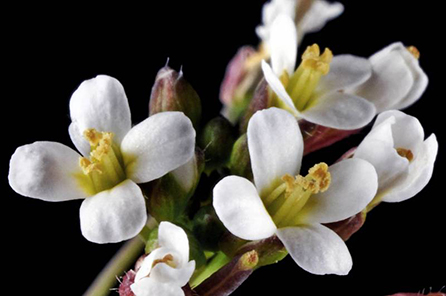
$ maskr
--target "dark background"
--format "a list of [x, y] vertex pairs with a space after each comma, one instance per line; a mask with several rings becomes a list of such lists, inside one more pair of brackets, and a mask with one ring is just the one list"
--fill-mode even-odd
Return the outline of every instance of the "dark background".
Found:
[[[150, 92], [156, 74], [169, 57], [171, 67], [178, 69], [182, 66], [186, 78], [201, 96], [204, 112], [204, 122], [217, 115], [221, 107], [218, 98], [219, 88], [227, 63], [241, 45], [259, 43], [254, 31], [260, 20], [262, 1], [243, 1], [228, 0], [224, 1], [151, 1], [147, 6], [105, 4], [101, 7], [75, 3], [58, 6], [27, 6], [5, 7], [2, 23], [2, 109], [3, 155], [1, 159], [3, 194], [2, 218], [3, 288], [10, 288], [18, 295], [81, 295], [121, 244], [99, 245], [86, 241], [80, 233], [78, 213], [81, 201], [50, 203], [19, 196], [6, 182], [9, 158], [18, 146], [40, 140], [57, 141], [72, 146], [67, 130], [70, 122], [68, 104], [71, 94], [83, 80], [102, 74], [113, 76], [123, 84], [128, 96], [134, 124], [147, 118]], [[431, 183], [415, 198], [399, 204], [383, 204], [369, 214], [365, 226], [347, 242], [354, 261], [354, 267], [348, 276], [315, 276], [302, 271], [289, 257], [277, 264], [257, 270], [233, 295], [387, 295], [401, 291], [440, 290], [446, 283], [446, 256], [442, 236], [445, 228], [443, 179], [444, 106], [444, 50], [441, 44], [444, 27], [440, 14], [442, 9], [427, 1], [362, 1], [344, 0], [345, 12], [341, 17], [329, 23], [321, 32], [306, 36], [300, 48], [316, 42], [322, 47], [330, 47], [334, 54], [349, 53], [366, 57], [395, 41], [417, 46], [421, 53], [421, 64], [431, 81], [422, 99], [404, 112], [420, 118], [427, 136], [435, 132], [440, 143], [440, 149]], [[308, 157], [308, 161], [332, 161], [361, 139], [362, 134]]]

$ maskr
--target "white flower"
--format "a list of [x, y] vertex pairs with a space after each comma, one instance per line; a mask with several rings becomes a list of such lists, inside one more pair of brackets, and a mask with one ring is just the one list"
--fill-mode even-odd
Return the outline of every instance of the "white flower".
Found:
[[72, 141], [83, 156], [67, 146], [53, 142], [39, 142], [19, 147], [10, 159], [9, 184], [18, 194], [47, 201], [62, 201], [78, 199], [84, 199], [80, 209], [80, 221], [82, 234], [90, 241], [98, 243], [117, 242], [131, 238], [138, 234], [146, 222], [147, 216], [144, 197], [136, 183], [143, 183], [156, 179], [186, 163], [193, 156], [195, 148], [195, 132], [190, 121], [182, 112], [163, 112], [150, 117], [132, 128], [128, 102], [123, 88], [119, 81], [109, 76], [98, 76], [93, 79], [84, 81], [73, 94], [70, 101], [70, 113], [72, 121], [69, 130]]
[[425, 90], [428, 84], [428, 77], [421, 68], [419, 64], [419, 51], [414, 47], [405, 47], [401, 42], [397, 42], [390, 45], [373, 55], [369, 58], [373, 72], [371, 78], [354, 90], [354, 93], [365, 98], [373, 103], [379, 113], [387, 110], [396, 109], [402, 109], [408, 107], [419, 99]]
[[181, 288], [187, 284], [195, 269], [195, 261], [189, 261], [189, 242], [186, 234], [183, 229], [169, 222], [161, 222], [158, 231], [158, 241], [159, 247], [150, 253], [144, 260], [140, 268], [135, 275], [135, 282], [131, 285], [131, 289], [136, 296], [151, 296], [155, 295], [166, 296], [184, 296], [185, 294]]
[[377, 196], [373, 203], [375, 204], [381, 201], [388, 202], [399, 202], [411, 198], [423, 189], [431, 178], [438, 149], [438, 144], [434, 133], [424, 141], [424, 131], [422, 126], [418, 120], [414, 117], [407, 115], [400, 111], [386, 111], [379, 115], [372, 129], [357, 148], [354, 154], [354, 158], [359, 158], [369, 161], [377, 170], [379, 187]]
[[301, 165], [303, 149], [303, 142], [298, 125], [294, 117], [284, 110], [272, 108], [256, 112], [250, 120], [247, 133], [249, 150], [254, 180], [254, 184], [244, 178], [236, 176], [225, 177], [213, 189], [213, 205], [220, 220], [231, 233], [243, 239], [250, 240], [264, 239], [276, 234], [299, 266], [313, 274], [347, 274], [352, 267], [352, 260], [346, 245], [336, 233], [321, 224], [343, 220], [363, 210], [375, 195], [377, 188], [377, 177], [373, 166], [364, 160], [356, 159], [345, 160], [329, 167], [325, 164], [321, 163], [311, 168], [307, 176], [298, 175]]
[[310, 7], [306, 7], [309, 1], [289, 0], [273, 0], [263, 5], [262, 10], [262, 24], [256, 27], [256, 33], [263, 42], [268, 45], [271, 32], [272, 24], [279, 15], [284, 14], [290, 17], [295, 25], [301, 39], [307, 33], [317, 32], [322, 29], [327, 22], [339, 16], [343, 12], [344, 8], [342, 4], [337, 2], [333, 3], [319, 0], [313, 1]]
[[284, 15], [277, 17], [272, 27], [271, 36], [271, 66], [262, 60], [262, 67], [265, 79], [278, 98], [279, 107], [286, 109], [295, 116], [316, 124], [332, 128], [344, 130], [352, 130], [360, 128], [369, 123], [375, 115], [375, 109], [373, 104], [362, 98], [355, 95], [345, 93], [344, 90], [359, 86], [371, 76], [371, 67], [368, 60], [350, 55], [340, 55], [334, 57], [328, 48], [321, 56], [319, 48], [316, 44], [307, 48], [302, 57], [302, 62], [295, 72], [297, 48], [297, 40], [295, 36], [295, 28], [291, 19]]

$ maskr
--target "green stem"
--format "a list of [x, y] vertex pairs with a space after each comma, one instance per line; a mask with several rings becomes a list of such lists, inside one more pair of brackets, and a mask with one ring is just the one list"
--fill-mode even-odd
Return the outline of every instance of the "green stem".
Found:
[[208, 264], [195, 274], [192, 277], [189, 283], [192, 288], [194, 288], [208, 278], [222, 267], [231, 261], [231, 259], [222, 252], [218, 252], [211, 260]]
[[105, 267], [97, 277], [89, 288], [84, 294], [84, 296], [104, 296], [109, 295], [110, 291], [116, 284], [117, 280], [117, 276], [121, 275], [125, 270], [129, 269], [132, 264], [136, 261], [136, 259], [141, 253], [144, 247], [144, 243], [140, 237], [136, 237], [131, 240], [125, 243], [124, 245]]

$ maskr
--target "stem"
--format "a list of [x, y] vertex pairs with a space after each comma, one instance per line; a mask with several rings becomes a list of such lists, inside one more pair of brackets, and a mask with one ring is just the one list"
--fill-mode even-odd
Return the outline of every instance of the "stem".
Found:
[[144, 247], [144, 243], [139, 237], [135, 237], [124, 245], [104, 268], [94, 281], [87, 291], [85, 292], [83, 296], [104, 296], [109, 295], [110, 291], [116, 284], [117, 280], [117, 276], [122, 274], [126, 270], [136, 261], [136, 259], [141, 253]]
[[220, 269], [221, 267], [225, 265], [231, 261], [231, 259], [222, 252], [218, 252], [204, 268], [198, 272], [199, 273], [194, 274], [189, 283], [192, 288], [193, 288], [197, 286], [212, 275], [214, 273]]

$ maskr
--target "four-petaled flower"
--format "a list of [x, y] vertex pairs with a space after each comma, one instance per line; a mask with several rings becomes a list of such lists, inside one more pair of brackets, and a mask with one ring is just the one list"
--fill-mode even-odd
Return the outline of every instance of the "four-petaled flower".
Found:
[[80, 224], [82, 233], [88, 240], [98, 243], [117, 242], [131, 238], [138, 234], [146, 222], [147, 218], [145, 199], [137, 183], [143, 183], [156, 179], [186, 163], [193, 157], [195, 149], [195, 131], [190, 120], [181, 112], [166, 112], [153, 115], [135, 126], [131, 127], [131, 116], [127, 98], [123, 88], [119, 81], [109, 76], [98, 76], [93, 79], [84, 81], [73, 94], [70, 101], [70, 113], [72, 122], [69, 128], [70, 137], [82, 156], [74, 150], [62, 144], [54, 142], [39, 142], [19, 147], [12, 156], [10, 162], [9, 183], [16, 192], [22, 195], [47, 201], [62, 201], [78, 199], [84, 199], [80, 209]]
[[185, 294], [181, 288], [187, 284], [195, 269], [195, 261], [189, 261], [189, 243], [188, 238], [183, 229], [169, 222], [161, 222], [158, 231], [158, 243], [159, 247], [154, 250], [145, 258], [136, 274], [134, 283], [130, 286], [133, 293], [137, 296], [150, 296], [154, 295], [171, 296], [184, 296]]
[[377, 118], [371, 131], [363, 140], [354, 153], [354, 158], [358, 158], [366, 160], [374, 166], [377, 172], [379, 185], [378, 193], [371, 206], [375, 205], [381, 201], [388, 202], [398, 202], [406, 200], [414, 196], [424, 188], [431, 178], [438, 149], [438, 143], [434, 133], [425, 140], [424, 129], [416, 117], [407, 115], [403, 112], [394, 110], [381, 113]]
[[264, 239], [276, 234], [299, 266], [313, 274], [347, 274], [352, 267], [352, 260], [346, 245], [338, 235], [322, 224], [345, 219], [363, 210], [376, 194], [377, 186], [377, 175], [372, 165], [361, 159], [344, 160], [330, 167], [323, 163], [318, 164], [311, 168], [307, 176], [299, 175], [303, 150], [303, 140], [296, 119], [286, 111], [274, 107], [256, 113], [251, 119], [248, 126], [248, 145], [254, 179], [254, 183], [240, 176], [229, 176], [224, 178], [213, 189], [213, 204], [219, 218], [231, 233], [243, 239], [252, 240]]
[[353, 88], [361, 84], [370, 78], [372, 71], [370, 63], [367, 59], [348, 55], [333, 56], [332, 52], [327, 48], [321, 55], [318, 45], [309, 46], [302, 55], [302, 64], [295, 70], [297, 50], [297, 43], [296, 30], [293, 22], [287, 15], [279, 15], [272, 25], [270, 38], [271, 54], [271, 66], [262, 60], [262, 67], [265, 79], [278, 98], [276, 105], [287, 110], [296, 117], [319, 125], [342, 130], [353, 130], [363, 127], [371, 121], [376, 113], [374, 105], [365, 99], [353, 94], [345, 93], [345, 90]]

